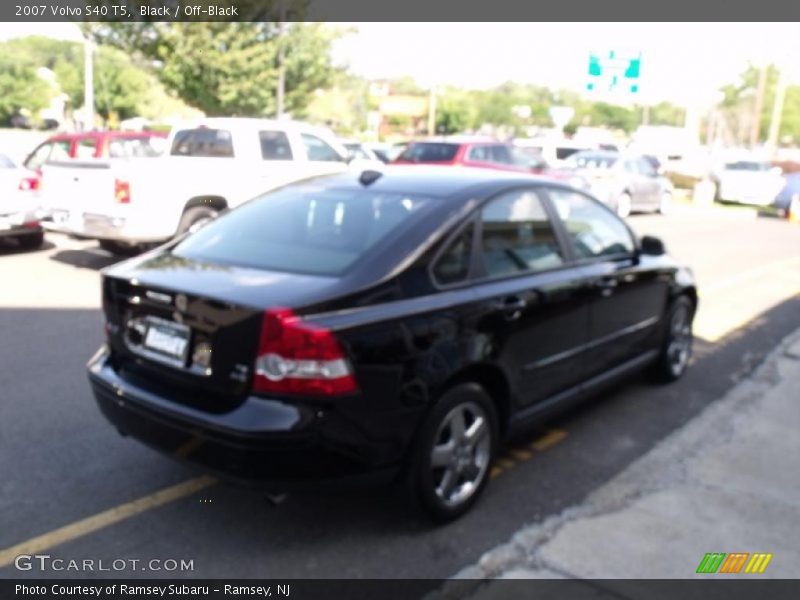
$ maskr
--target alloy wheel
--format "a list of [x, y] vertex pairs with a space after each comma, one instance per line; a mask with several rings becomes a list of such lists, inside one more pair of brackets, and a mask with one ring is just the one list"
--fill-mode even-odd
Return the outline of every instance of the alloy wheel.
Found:
[[476, 492], [487, 472], [491, 455], [491, 436], [489, 419], [484, 410], [475, 402], [465, 402], [457, 405], [449, 411], [439, 426], [431, 452], [430, 461], [434, 479], [435, 493], [444, 504], [451, 507], [464, 503]]

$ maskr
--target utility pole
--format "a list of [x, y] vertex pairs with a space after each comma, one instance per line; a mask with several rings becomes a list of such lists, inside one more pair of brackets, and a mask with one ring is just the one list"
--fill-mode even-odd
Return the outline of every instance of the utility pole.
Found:
[[772, 153], [775, 151], [777, 145], [781, 122], [785, 97], [787, 89], [786, 69], [779, 66], [778, 78], [771, 118], [767, 146], [769, 152]]
[[436, 113], [436, 97], [435, 84], [432, 84], [430, 90], [429, 102], [428, 111], [428, 135], [431, 136], [435, 135]]
[[93, 43], [89, 37], [84, 37], [84, 116], [85, 118], [84, 125], [87, 130], [94, 130], [94, 120], [95, 116], [94, 107], [93, 64], [93, 56], [94, 50]]
[[280, 7], [278, 37], [278, 78], [276, 100], [276, 115], [278, 119], [282, 118], [284, 114], [285, 75], [285, 55], [284, 42], [286, 14], [286, 0], [280, 0]]
[[756, 95], [752, 118], [749, 144], [752, 149], [758, 145], [760, 137], [760, 133], [761, 117], [762, 113], [767, 80], [767, 66], [762, 66], [759, 71], [759, 75]]

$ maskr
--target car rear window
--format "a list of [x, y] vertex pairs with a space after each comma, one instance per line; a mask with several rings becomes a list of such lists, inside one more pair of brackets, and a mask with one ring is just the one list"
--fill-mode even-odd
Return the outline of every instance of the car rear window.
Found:
[[448, 162], [453, 160], [459, 148], [459, 144], [445, 143], [411, 143], [396, 159], [402, 161], [421, 162]]
[[332, 276], [340, 274], [382, 240], [411, 224], [429, 201], [425, 198], [395, 193], [374, 193], [366, 190], [328, 189], [311, 186], [293, 186], [267, 194], [240, 207], [206, 226], [176, 246], [173, 251], [176, 255], [210, 262], [288, 272]]
[[203, 128], [178, 131], [175, 135], [172, 143], [171, 154], [177, 156], [208, 157], [233, 157], [234, 153], [231, 133], [226, 130]]

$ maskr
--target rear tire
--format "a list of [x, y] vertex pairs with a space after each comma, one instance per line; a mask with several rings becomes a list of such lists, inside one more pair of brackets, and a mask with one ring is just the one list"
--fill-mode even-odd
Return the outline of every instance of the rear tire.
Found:
[[44, 242], [44, 231], [39, 231], [34, 233], [25, 234], [17, 237], [18, 243], [21, 248], [29, 250], [36, 249], [42, 246]]
[[194, 232], [208, 222], [216, 218], [218, 213], [215, 209], [203, 207], [194, 207], [185, 211], [179, 223], [176, 235], [179, 236], [189, 232]]
[[411, 464], [410, 477], [413, 492], [422, 509], [437, 522], [451, 521], [465, 514], [476, 502], [488, 483], [491, 466], [495, 455], [498, 436], [497, 414], [493, 401], [480, 385], [473, 383], [464, 383], [456, 386], [447, 391], [433, 407], [422, 425]]
[[691, 300], [686, 296], [680, 296], [672, 304], [666, 316], [664, 337], [658, 358], [651, 368], [651, 374], [655, 380], [664, 383], [675, 381], [684, 375], [691, 358], [693, 342], [692, 325], [694, 314], [694, 306]]

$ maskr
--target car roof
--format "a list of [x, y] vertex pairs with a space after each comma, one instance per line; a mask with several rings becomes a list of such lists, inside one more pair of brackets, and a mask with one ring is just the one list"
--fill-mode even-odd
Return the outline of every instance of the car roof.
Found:
[[[312, 180], [333, 187], [368, 189], [379, 192], [415, 194], [422, 196], [445, 197], [457, 195], [482, 185], [490, 187], [494, 184], [499, 188], [520, 185], [530, 185], [545, 184], [557, 187], [563, 187], [551, 179], [514, 171], [505, 171], [476, 168], [429, 165], [386, 165], [379, 168], [362, 170], [352, 169], [342, 173], [320, 177]], [[361, 182], [374, 178], [369, 184]]]
[[266, 127], [281, 130], [319, 132], [335, 137], [329, 128], [312, 125], [304, 122], [285, 119], [274, 119], [247, 117], [207, 117], [180, 121], [173, 126], [173, 130], [199, 127], [203, 126], [217, 128], [223, 128], [231, 130], [249, 130], [259, 127]]
[[443, 143], [463, 145], [464, 144], [493, 144], [506, 145], [505, 142], [500, 141], [490, 137], [482, 136], [458, 135], [454, 135], [452, 136], [433, 137], [424, 139], [414, 140], [410, 143], [416, 144], [435, 143]]

